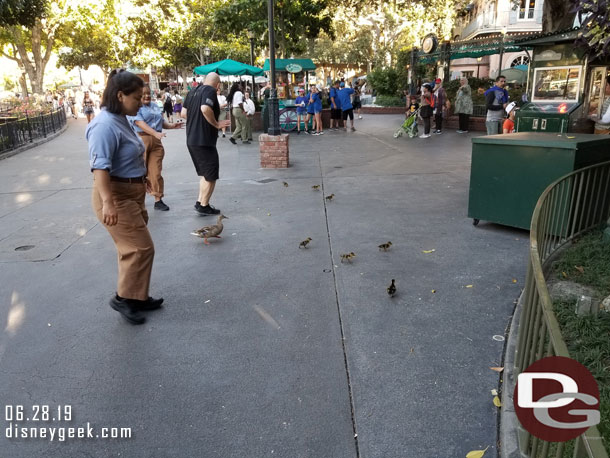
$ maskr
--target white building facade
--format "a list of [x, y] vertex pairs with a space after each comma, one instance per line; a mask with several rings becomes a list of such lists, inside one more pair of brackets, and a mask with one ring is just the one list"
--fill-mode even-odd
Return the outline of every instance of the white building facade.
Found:
[[[505, 41], [520, 38], [524, 35], [542, 31], [542, 16], [544, 0], [475, 0], [466, 8], [468, 13], [457, 20], [453, 33], [453, 41], [482, 40], [487, 38], [504, 36]], [[502, 53], [502, 62], [500, 62], [500, 49], [497, 54], [476, 58], [455, 59], [451, 61], [452, 76], [461, 76], [487, 78], [494, 78], [498, 75], [500, 70], [521, 65], [528, 65], [530, 61], [526, 52], [508, 52]]]

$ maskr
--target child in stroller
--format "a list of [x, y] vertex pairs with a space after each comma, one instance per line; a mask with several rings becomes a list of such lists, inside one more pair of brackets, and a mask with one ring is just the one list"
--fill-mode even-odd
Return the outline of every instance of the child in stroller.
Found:
[[404, 134], [407, 134], [411, 138], [417, 137], [418, 133], [417, 118], [419, 114], [419, 103], [417, 103], [417, 97], [413, 96], [408, 96], [408, 101], [406, 115], [406, 119], [400, 127], [394, 134], [394, 138], [398, 138]]

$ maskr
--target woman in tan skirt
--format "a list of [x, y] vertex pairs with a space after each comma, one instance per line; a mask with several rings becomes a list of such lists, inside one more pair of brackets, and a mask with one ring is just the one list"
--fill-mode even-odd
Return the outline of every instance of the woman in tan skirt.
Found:
[[118, 70], [110, 74], [103, 96], [100, 114], [87, 126], [86, 135], [89, 146], [90, 166], [94, 177], [92, 204], [97, 217], [113, 238], [118, 254], [118, 278], [117, 293], [110, 301], [111, 307], [122, 315], [130, 324], [141, 324], [146, 321], [142, 312], [160, 308], [164, 299], [154, 299], [148, 295], [154, 255], [154, 244], [147, 228], [148, 216], [144, 203], [147, 185], [144, 158], [145, 147], [140, 138], [133, 130], [126, 116], [135, 116], [142, 104], [143, 81], [135, 74]]
[[166, 135], [162, 133], [162, 128], [169, 129], [182, 128], [183, 123], [169, 123], [163, 119], [163, 114], [156, 104], [152, 102], [150, 87], [145, 85], [143, 89], [142, 98], [142, 106], [135, 117], [128, 117], [134, 124], [135, 131], [139, 134], [145, 146], [145, 152], [144, 157], [147, 170], [146, 175], [149, 186], [149, 192], [155, 199], [154, 210], [168, 211], [170, 208], [163, 202], [162, 198], [164, 195], [164, 180], [161, 174], [162, 170], [162, 163], [165, 153], [161, 140]]

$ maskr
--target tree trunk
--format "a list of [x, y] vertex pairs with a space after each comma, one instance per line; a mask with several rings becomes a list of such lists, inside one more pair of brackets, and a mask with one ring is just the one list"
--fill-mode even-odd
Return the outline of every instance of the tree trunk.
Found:
[[572, 3], [564, 0], [545, 0], [543, 8], [543, 12], [542, 33], [548, 33], [555, 32], [572, 27], [576, 13], [569, 13], [572, 8]]

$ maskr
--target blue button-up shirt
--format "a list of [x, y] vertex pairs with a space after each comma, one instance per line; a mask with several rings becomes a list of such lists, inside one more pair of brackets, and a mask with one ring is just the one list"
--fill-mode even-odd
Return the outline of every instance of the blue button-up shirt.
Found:
[[163, 124], [163, 116], [160, 109], [156, 104], [151, 102], [149, 105], [142, 105], [135, 117], [127, 116], [128, 120], [132, 123], [136, 132], [143, 132], [143, 130], [136, 125], [134, 121], [142, 121], [144, 122], [153, 129], [158, 132], [162, 132]]
[[143, 142], [133, 129], [129, 122], [124, 115], [109, 113], [104, 107], [98, 116], [96, 116], [86, 129], [86, 136], [89, 146], [89, 154], [91, 170], [97, 169], [108, 170], [112, 176], [127, 178], [134, 178], [146, 175], [146, 169], [143, 156], [145, 149]]

